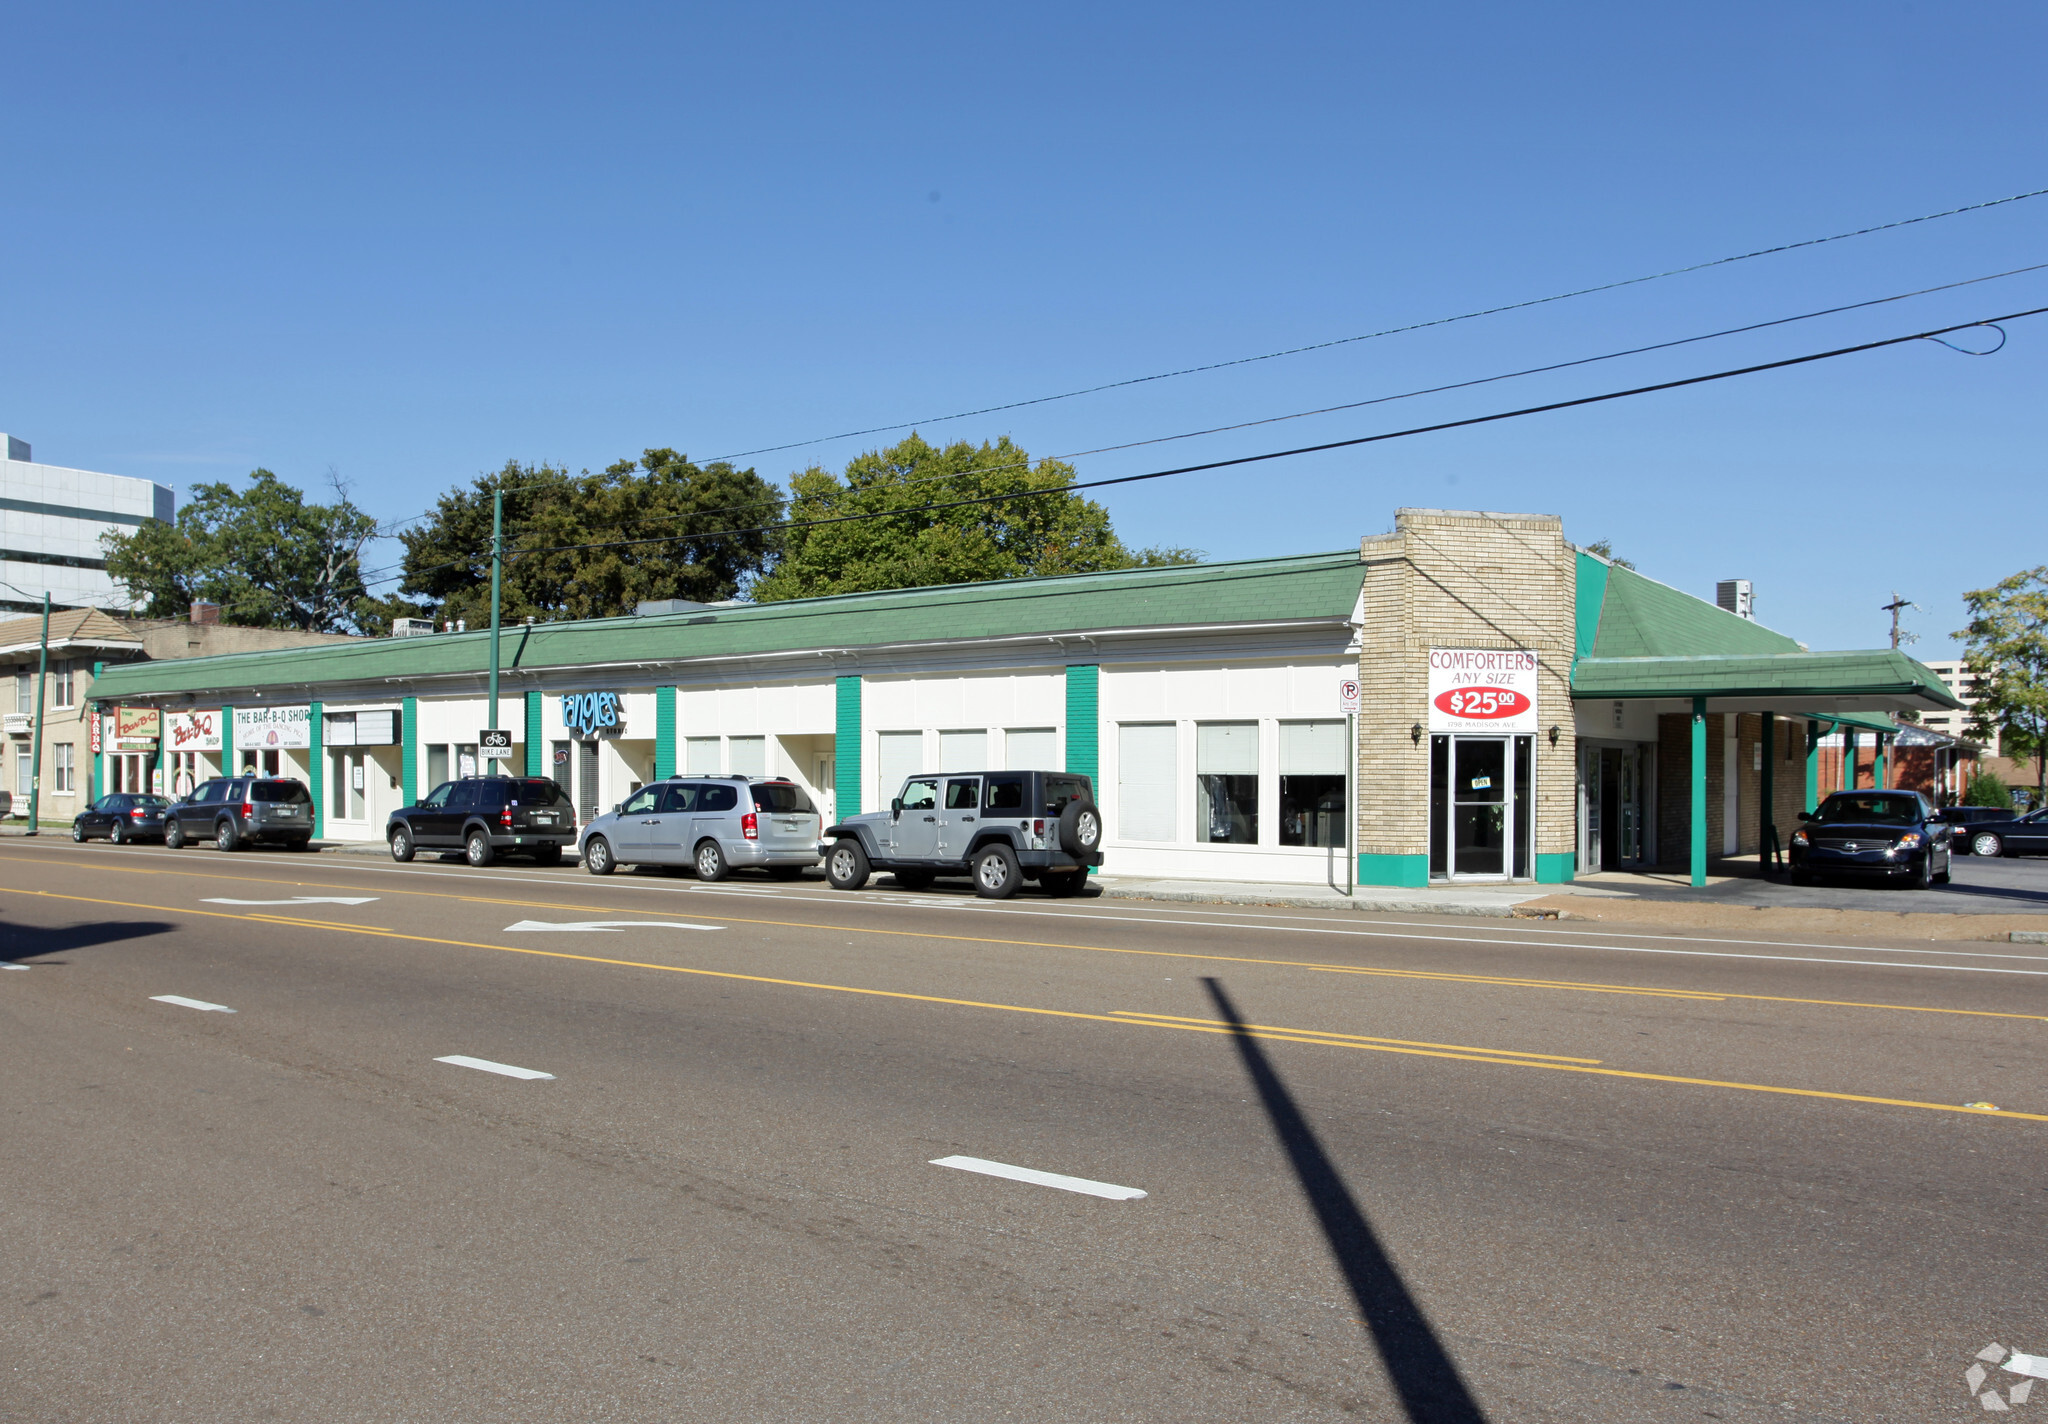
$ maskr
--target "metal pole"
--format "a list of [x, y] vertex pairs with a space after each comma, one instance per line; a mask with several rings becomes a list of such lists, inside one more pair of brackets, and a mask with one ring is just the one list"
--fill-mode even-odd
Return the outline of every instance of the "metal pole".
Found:
[[[1706, 698], [1696, 696], [1693, 700], [1690, 746], [1690, 883], [1695, 887], [1703, 887], [1706, 882], [1707, 853]], [[1724, 767], [1724, 774], [1732, 774], [1732, 770]]]
[[1356, 794], [1356, 714], [1346, 713], [1347, 744], [1345, 806], [1346, 810], [1344, 843], [1347, 866], [1347, 895], [1356, 895], [1357, 856], [1355, 845], [1357, 817]]
[[1761, 759], [1762, 763], [1761, 790], [1759, 868], [1766, 871], [1775, 861], [1775, 714], [1766, 710], [1762, 715], [1761, 740]]
[[491, 636], [490, 643], [487, 730], [497, 731], [499, 723], [499, 708], [501, 601], [503, 490], [494, 490], [491, 592]]
[[47, 676], [50, 605], [50, 595], [46, 589], [43, 600], [40, 657], [34, 708], [32, 766], [28, 836], [38, 835], [41, 768], [46, 701], [45, 685]]

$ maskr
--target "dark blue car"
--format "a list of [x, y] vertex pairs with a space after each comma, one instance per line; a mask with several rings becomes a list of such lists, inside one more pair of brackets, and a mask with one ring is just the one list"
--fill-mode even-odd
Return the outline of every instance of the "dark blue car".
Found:
[[1790, 845], [1791, 879], [1794, 884], [1810, 884], [1822, 877], [1881, 879], [1918, 888], [1950, 881], [1951, 829], [1922, 794], [1903, 790], [1841, 791], [1827, 797], [1816, 812], [1799, 812], [1803, 825], [1792, 834]]

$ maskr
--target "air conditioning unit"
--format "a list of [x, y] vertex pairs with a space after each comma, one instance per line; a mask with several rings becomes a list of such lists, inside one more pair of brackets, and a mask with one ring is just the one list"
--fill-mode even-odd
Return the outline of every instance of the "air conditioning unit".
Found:
[[435, 630], [435, 625], [432, 619], [402, 617], [393, 619], [391, 636], [396, 637], [422, 636], [432, 634]]

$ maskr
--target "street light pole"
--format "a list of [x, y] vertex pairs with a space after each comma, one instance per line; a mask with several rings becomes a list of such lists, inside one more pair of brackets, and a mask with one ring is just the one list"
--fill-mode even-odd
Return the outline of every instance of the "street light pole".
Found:
[[499, 730], [499, 704], [502, 561], [502, 530], [503, 492], [501, 488], [494, 492], [492, 550], [491, 597], [491, 635], [490, 642], [487, 729], [493, 731]]
[[46, 700], [50, 606], [50, 595], [46, 589], [43, 596], [41, 642], [34, 708], [32, 763], [28, 836], [38, 835], [41, 762]]

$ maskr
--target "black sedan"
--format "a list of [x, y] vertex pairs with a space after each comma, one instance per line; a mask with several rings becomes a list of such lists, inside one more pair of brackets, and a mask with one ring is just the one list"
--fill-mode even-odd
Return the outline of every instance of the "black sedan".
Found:
[[102, 836], [116, 844], [132, 840], [162, 840], [168, 801], [159, 795], [116, 793], [102, 797], [77, 815], [73, 822], [72, 839], [80, 842]]
[[1791, 879], [1794, 884], [1811, 884], [1820, 876], [1877, 878], [1925, 889], [1929, 884], [1949, 882], [1952, 828], [1940, 818], [1926, 797], [1910, 790], [1836, 792], [1825, 799], [1817, 811], [1798, 813], [1805, 824], [1793, 833], [1790, 845]]
[[2025, 854], [2048, 854], [2048, 808], [2023, 816], [1970, 827], [1972, 853], [1982, 856], [2015, 856]]

